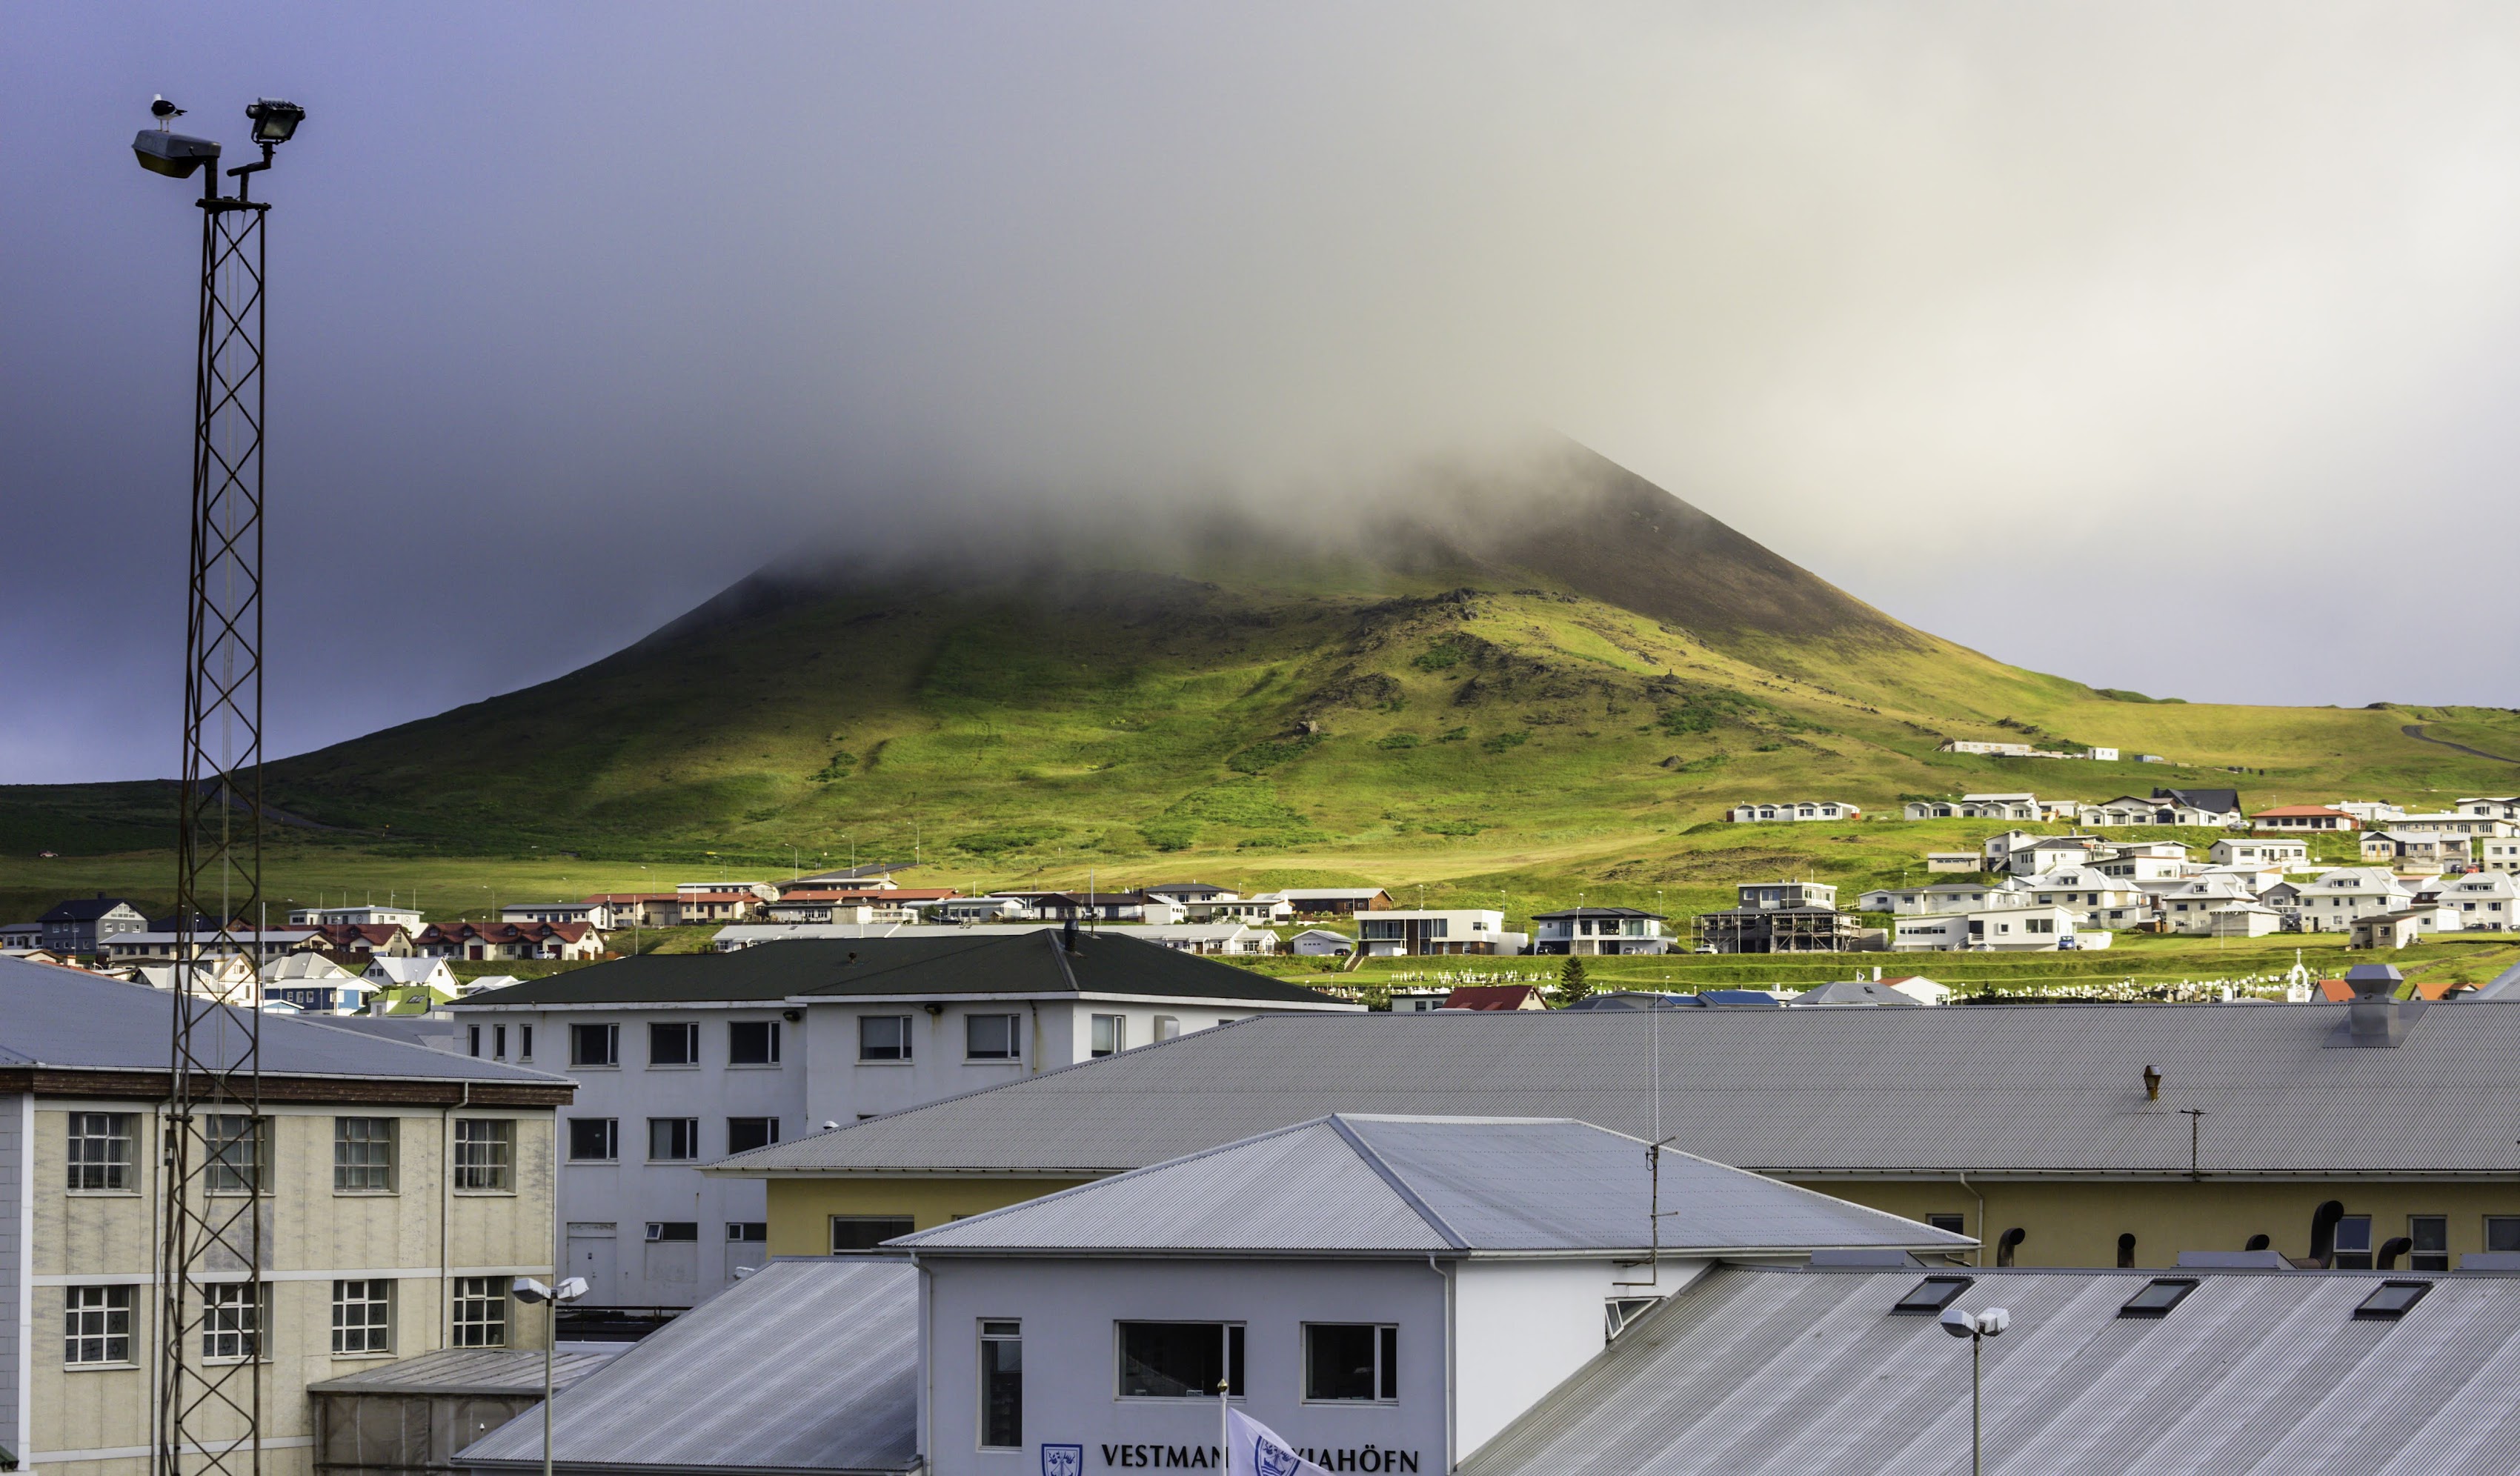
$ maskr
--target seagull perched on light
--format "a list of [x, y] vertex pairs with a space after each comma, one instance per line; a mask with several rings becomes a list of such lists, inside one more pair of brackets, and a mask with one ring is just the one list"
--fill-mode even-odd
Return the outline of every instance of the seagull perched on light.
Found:
[[167, 100], [161, 95], [154, 95], [150, 110], [163, 129], [172, 117], [184, 115], [186, 111]]

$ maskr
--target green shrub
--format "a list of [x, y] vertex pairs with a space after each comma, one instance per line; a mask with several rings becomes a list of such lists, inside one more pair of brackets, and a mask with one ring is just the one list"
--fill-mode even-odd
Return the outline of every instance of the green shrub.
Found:
[[1418, 828], [1433, 833], [1456, 836], [1467, 836], [1474, 835], [1491, 827], [1479, 822], [1435, 820], [1418, 822]]
[[1253, 744], [1230, 756], [1225, 763], [1228, 768], [1242, 773], [1256, 775], [1300, 756], [1323, 740], [1322, 735], [1306, 735], [1292, 739], [1267, 740]]
[[1462, 662], [1462, 654], [1459, 649], [1449, 645], [1439, 645], [1413, 657], [1410, 664], [1418, 669], [1431, 672], [1448, 669]]
[[828, 783], [846, 778], [855, 768], [858, 763], [858, 756], [845, 750], [833, 751], [824, 766], [809, 777], [815, 782]]
[[1457, 727], [1447, 731], [1438, 737], [1437, 742], [1454, 742], [1466, 740], [1468, 731], [1466, 727]]
[[957, 837], [952, 843], [955, 848], [983, 857], [995, 857], [1007, 852], [1027, 849], [1064, 834], [1064, 827], [1046, 824], [1032, 823], [1004, 826]]
[[1420, 746], [1420, 740], [1415, 734], [1392, 734], [1378, 740], [1376, 746], [1383, 749], [1405, 749]]
[[1497, 734], [1481, 740], [1479, 745], [1482, 750], [1491, 753], [1501, 753], [1528, 742], [1531, 736], [1526, 729]]
[[1756, 698], [1730, 689], [1708, 688], [1687, 693], [1672, 706], [1661, 711], [1659, 719], [1666, 733], [1677, 736], [1709, 732], [1721, 721], [1740, 719], [1759, 712], [1768, 705]]
[[1184, 820], [1155, 820], [1139, 827], [1139, 833], [1150, 847], [1159, 852], [1174, 852], [1186, 849], [1194, 842], [1199, 830], [1197, 823]]

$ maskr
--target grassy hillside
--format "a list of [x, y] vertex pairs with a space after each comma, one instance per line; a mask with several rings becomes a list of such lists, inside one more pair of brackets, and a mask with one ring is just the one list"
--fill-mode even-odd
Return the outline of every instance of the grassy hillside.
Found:
[[[1896, 824], [1900, 796], [2022, 788], [2093, 800], [2161, 783], [2239, 784], [2251, 804], [2360, 795], [2429, 804], [2520, 783], [2519, 714], [2494, 708], [2281, 709], [2151, 700], [2009, 667], [1898, 623], [1614, 468], [1578, 460], [1520, 501], [1478, 488], [1329, 555], [1249, 528], [1161, 557], [1110, 543], [1024, 566], [764, 575], [616, 655], [556, 681], [272, 766], [272, 802], [297, 820], [275, 843], [274, 894], [375, 885], [476, 910], [492, 893], [661, 885], [698, 867], [784, 875], [788, 865], [919, 856], [938, 882], [1139, 881], [1183, 873], [1245, 884], [1366, 880], [1523, 905], [1589, 897], [1701, 907], [1735, 877], [1790, 871], [1863, 884], [1914, 872], [1919, 853], [1994, 828]], [[162, 784], [0, 788], [0, 905], [161, 873], [168, 796]], [[1933, 752], [1944, 735], [2157, 751], [2179, 765], [1980, 759]], [[1823, 797], [1863, 804], [1869, 818], [1841, 827], [1710, 826], [1737, 799]], [[1533, 508], [1552, 511], [1554, 537], [1535, 532]]]

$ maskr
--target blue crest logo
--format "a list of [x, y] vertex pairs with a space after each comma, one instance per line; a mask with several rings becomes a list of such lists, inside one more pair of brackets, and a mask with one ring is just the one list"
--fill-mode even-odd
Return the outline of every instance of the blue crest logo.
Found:
[[1081, 1444], [1044, 1444], [1041, 1448], [1042, 1476], [1082, 1476], [1084, 1449]]
[[1264, 1437], [1255, 1440], [1253, 1467], [1256, 1476], [1298, 1476], [1302, 1462], [1295, 1454]]

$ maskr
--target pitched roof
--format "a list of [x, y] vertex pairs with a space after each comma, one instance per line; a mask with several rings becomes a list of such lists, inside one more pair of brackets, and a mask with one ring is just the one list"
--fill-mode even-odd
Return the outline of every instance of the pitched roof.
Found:
[[[1413, 1117], [1335, 1114], [898, 1238], [892, 1245], [927, 1252], [1110, 1251], [1114, 1250], [1356, 1254], [1492, 1253], [1645, 1250], [1651, 1207], [1647, 1158], [1641, 1141], [1564, 1119]], [[1664, 1250], [1789, 1254], [1826, 1248], [1956, 1249], [1975, 1244], [1965, 1237], [1668, 1149], [1661, 1156]]]
[[[1794, 1176], [1880, 1177], [1966, 1171], [2185, 1176], [2189, 1165], [2188, 1107], [2206, 1110], [2199, 1161], [2209, 1174], [2520, 1174], [2520, 1147], [2477, 1102], [2520, 1096], [2520, 1007], [2481, 1003], [2431, 1009], [2392, 1051], [2324, 1050], [2344, 1010], [2334, 1006], [2117, 1004], [1986, 1005], [1910, 1009], [1667, 1009], [1265, 1015], [757, 1150], [722, 1165], [734, 1172], [1100, 1174], [1134, 1168], [1332, 1112], [1552, 1116], [1648, 1137], [1657, 1119], [1649, 1064], [1661, 1059], [1660, 1120], [1679, 1127], [1678, 1146], [1723, 1163]], [[2149, 1063], [2166, 1079], [2159, 1099], [2147, 1099], [2140, 1072]]]
[[2309, 816], [2330, 816], [2348, 819], [2355, 818], [2347, 813], [2328, 806], [2311, 805], [2291, 805], [2274, 807], [2255, 812], [2256, 818]]
[[2155, 786], [2152, 797], [2156, 799], [2167, 798], [2202, 810], [2215, 813], [2238, 812], [2241, 808], [2239, 794], [2236, 788], [2181, 788]]
[[[2520, 1364], [2520, 1278], [2483, 1275], [2181, 1270], [2198, 1284], [2162, 1319], [2121, 1319], [2119, 1309], [2158, 1272], [1977, 1270], [1958, 1306], [2008, 1310], [2009, 1330], [1983, 1343], [1984, 1432], [2002, 1469], [2029, 1472], [2138, 1471], [2350, 1476], [2372, 1472], [2503, 1473], [2520, 1463], [2520, 1404], [2506, 1397], [2511, 1370]], [[1920, 1274], [1723, 1266], [1664, 1302], [1462, 1464], [1462, 1476], [1610, 1476], [1783, 1471], [1820, 1475], [1966, 1469], [1971, 1432], [1969, 1348], [1949, 1338], [1932, 1316], [1893, 1316], [1890, 1307], [1919, 1282]], [[2356, 1319], [2355, 1308], [2388, 1279], [2429, 1280], [2431, 1290], [2397, 1321]]]
[[117, 909], [131, 906], [124, 899], [100, 896], [92, 898], [68, 900], [58, 904], [41, 916], [40, 922], [58, 922], [93, 921]]
[[[818, 1473], [901, 1472], [918, 1467], [918, 1272], [904, 1260], [845, 1258], [779, 1259], [676, 1319], [559, 1395], [552, 1407], [553, 1458], [562, 1468], [648, 1468], [676, 1473], [701, 1468]], [[459, 1453], [456, 1465], [493, 1469], [540, 1470], [543, 1424], [528, 1411]]]
[[1517, 984], [1511, 985], [1462, 986], [1450, 990], [1444, 1008], [1486, 1010], [1507, 1010], [1536, 1007], [1541, 992], [1536, 985]]
[[1784, 1002], [1793, 1006], [1920, 1006], [1920, 1002], [1882, 982], [1861, 980], [1857, 981], [1835, 981], [1816, 986]]
[[608, 962], [469, 997], [460, 1006], [786, 1000], [807, 996], [896, 998], [955, 995], [1105, 994], [1228, 1000], [1258, 1005], [1356, 1011], [1360, 1007], [1238, 967], [1130, 937], [1082, 932], [1073, 953], [1063, 951], [1058, 927], [1040, 927], [985, 932], [945, 927], [919, 930], [935, 936], [784, 940], [724, 953], [642, 956]]

